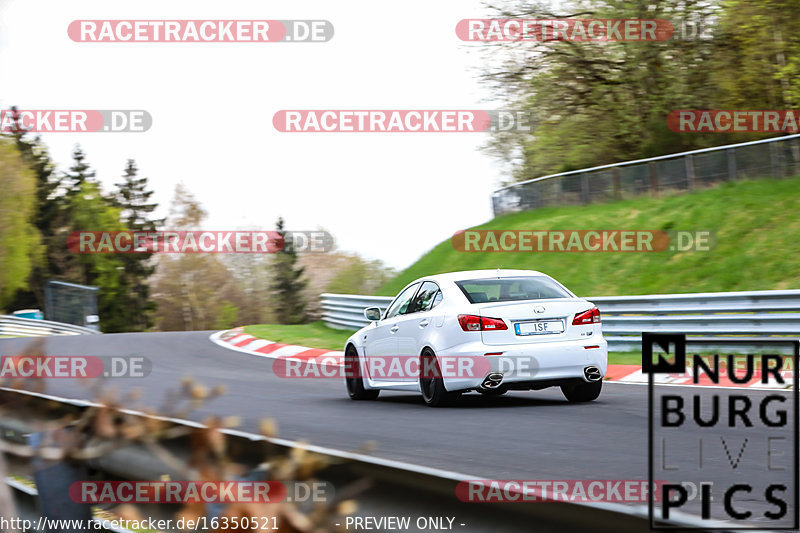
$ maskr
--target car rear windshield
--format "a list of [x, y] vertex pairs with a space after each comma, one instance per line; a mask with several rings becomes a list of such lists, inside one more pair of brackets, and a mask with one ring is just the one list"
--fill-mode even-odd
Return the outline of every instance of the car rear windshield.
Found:
[[465, 280], [456, 282], [457, 285], [471, 303], [498, 302], [541, 299], [566, 298], [572, 297], [567, 291], [549, 278], [539, 276], [537, 277], [517, 277], [486, 279]]

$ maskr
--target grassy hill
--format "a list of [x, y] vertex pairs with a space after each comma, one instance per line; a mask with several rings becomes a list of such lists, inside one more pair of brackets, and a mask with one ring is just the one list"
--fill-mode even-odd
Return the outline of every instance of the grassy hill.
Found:
[[585, 296], [621, 295], [800, 288], [800, 178], [782, 180], [740, 181], [693, 193], [655, 198], [642, 198], [589, 206], [553, 207], [499, 217], [473, 229], [518, 230], [573, 230], [588, 229], [671, 230], [712, 231], [717, 242], [710, 252], [651, 252], [647, 253], [591, 252], [476, 253], [456, 251], [448, 238], [380, 289], [378, 295], [394, 295], [408, 282], [421, 276], [450, 271], [489, 268], [521, 268], [538, 270], [557, 278], [577, 294]]

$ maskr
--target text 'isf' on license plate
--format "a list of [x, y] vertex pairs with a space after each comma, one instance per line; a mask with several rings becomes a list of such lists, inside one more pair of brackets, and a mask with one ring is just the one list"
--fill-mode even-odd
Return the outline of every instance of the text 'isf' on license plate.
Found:
[[564, 330], [564, 325], [562, 320], [555, 320], [553, 321], [543, 321], [521, 322], [515, 324], [515, 331], [517, 335], [531, 335], [557, 333], [562, 333]]

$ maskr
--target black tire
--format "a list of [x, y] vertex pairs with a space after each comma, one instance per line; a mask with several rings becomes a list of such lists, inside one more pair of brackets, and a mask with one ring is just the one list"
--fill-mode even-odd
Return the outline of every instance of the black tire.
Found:
[[[447, 405], [461, 396], [461, 392], [448, 392], [445, 387], [438, 361], [435, 355], [430, 349], [425, 349], [420, 357], [420, 373], [419, 382], [424, 402], [430, 407], [435, 407]], [[434, 369], [434, 376], [425, 376], [425, 369], [430, 369]], [[432, 358], [432, 362], [425, 362]]]
[[345, 355], [345, 382], [348, 394], [351, 399], [356, 401], [365, 400], [374, 400], [379, 396], [380, 390], [368, 390], [364, 388], [363, 379], [361, 375], [361, 371], [358, 354], [356, 350], [353, 346], [348, 346]]
[[497, 388], [493, 389], [476, 389], [481, 394], [487, 396], [500, 396], [508, 392], [507, 388], [501, 386]]
[[587, 402], [592, 401], [598, 398], [601, 392], [602, 386], [602, 381], [596, 381], [598, 382], [586, 383], [579, 383], [561, 386], [562, 392], [569, 402]]

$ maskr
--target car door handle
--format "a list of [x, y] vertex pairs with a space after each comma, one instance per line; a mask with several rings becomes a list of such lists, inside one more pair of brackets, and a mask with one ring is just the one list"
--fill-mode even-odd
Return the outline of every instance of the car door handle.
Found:
[[396, 333], [398, 331], [399, 327], [396, 325], [391, 328], [390, 327], [390, 331], [393, 333]]
[[427, 319], [423, 319], [425, 320], [420, 321], [419, 326], [422, 328], [426, 327], [429, 324], [429, 320]]

